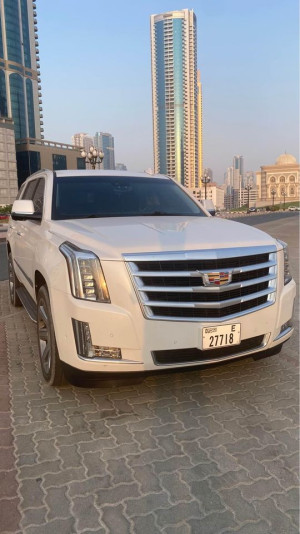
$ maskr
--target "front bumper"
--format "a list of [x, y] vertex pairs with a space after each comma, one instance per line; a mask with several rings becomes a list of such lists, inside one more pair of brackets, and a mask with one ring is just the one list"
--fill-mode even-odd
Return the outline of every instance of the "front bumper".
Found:
[[[222, 361], [248, 356], [273, 348], [289, 339], [294, 328], [288, 327], [281, 331], [282, 327], [291, 319], [296, 291], [295, 281], [291, 281], [288, 285], [281, 287], [274, 304], [266, 308], [223, 322], [214, 321], [210, 323], [149, 320], [144, 317], [133, 292], [130, 311], [122, 307], [111, 304], [102, 304], [74, 299], [70, 294], [54, 289], [51, 294], [51, 301], [57, 344], [61, 360], [72, 367], [83, 371], [115, 373], [129, 373], [206, 365]], [[199, 361], [176, 363], [172, 362], [161, 365], [155, 364], [152, 353], [156, 351], [188, 349], [202, 349], [202, 327], [230, 324], [241, 323], [241, 341], [260, 336], [264, 337], [258, 348], [218, 357], [210, 355], [210, 351]], [[120, 347], [123, 359], [117, 360], [94, 358], [83, 358], [77, 354], [73, 328], [72, 319], [88, 323], [93, 345], [109, 347]]]

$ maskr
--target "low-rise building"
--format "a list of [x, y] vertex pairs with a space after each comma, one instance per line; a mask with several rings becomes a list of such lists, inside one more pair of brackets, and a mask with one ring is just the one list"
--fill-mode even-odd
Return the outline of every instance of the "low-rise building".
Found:
[[256, 172], [256, 176], [258, 191], [258, 198], [257, 205], [262, 206], [274, 203], [279, 203], [290, 202], [299, 200], [299, 186], [300, 166], [296, 159], [293, 155], [284, 153], [277, 158], [275, 164], [271, 165], [262, 165], [260, 172]]
[[24, 182], [27, 177], [41, 169], [45, 168], [53, 170], [85, 169], [85, 161], [81, 156], [81, 148], [77, 146], [44, 140], [26, 138], [17, 141], [16, 146], [17, 167], [18, 179], [18, 188]]
[[[214, 205], [217, 210], [224, 209], [224, 190], [221, 186], [214, 182], [209, 182], [206, 187], [206, 198], [212, 201]], [[198, 199], [196, 200], [201, 200], [205, 199], [205, 187], [204, 186], [190, 189], [191, 193]]]

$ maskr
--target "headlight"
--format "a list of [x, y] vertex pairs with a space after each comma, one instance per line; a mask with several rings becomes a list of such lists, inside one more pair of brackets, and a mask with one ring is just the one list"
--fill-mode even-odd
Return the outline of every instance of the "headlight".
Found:
[[65, 241], [59, 248], [66, 259], [68, 268], [71, 289], [72, 295], [76, 298], [108, 303], [110, 300], [109, 294], [102, 269], [99, 258], [92, 252], [80, 249], [71, 243]]
[[278, 239], [277, 241], [281, 244], [283, 248], [284, 260], [284, 286], [292, 280], [292, 277], [289, 268], [289, 262], [288, 249], [288, 245], [284, 242]]

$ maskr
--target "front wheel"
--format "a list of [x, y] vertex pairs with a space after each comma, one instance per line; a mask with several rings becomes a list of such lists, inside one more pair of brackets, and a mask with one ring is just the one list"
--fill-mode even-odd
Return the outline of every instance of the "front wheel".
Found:
[[64, 382], [63, 366], [58, 353], [52, 316], [48, 291], [46, 287], [42, 286], [38, 291], [37, 300], [37, 324], [38, 346], [42, 372], [44, 378], [47, 383], [52, 386], [61, 386]]
[[10, 301], [13, 306], [17, 307], [22, 305], [22, 304], [17, 294], [17, 288], [20, 287], [20, 283], [15, 273], [13, 264], [13, 260], [11, 252], [8, 255], [8, 267], [9, 287], [9, 291]]

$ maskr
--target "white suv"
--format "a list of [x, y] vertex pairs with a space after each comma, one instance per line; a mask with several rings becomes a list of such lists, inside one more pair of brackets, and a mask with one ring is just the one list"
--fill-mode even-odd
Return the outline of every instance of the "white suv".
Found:
[[279, 352], [283, 343], [291, 336], [295, 284], [289, 272], [287, 250], [285, 244], [254, 228], [234, 222], [211, 217], [185, 189], [166, 176], [112, 171], [54, 171], [44, 170], [29, 177], [23, 185], [13, 206], [7, 238], [10, 298], [14, 305], [23, 304], [36, 324], [42, 372], [48, 384], [60, 385], [64, 375], [76, 370], [93, 377], [97, 373], [132, 373], [202, 365], [253, 355], [263, 356]]

